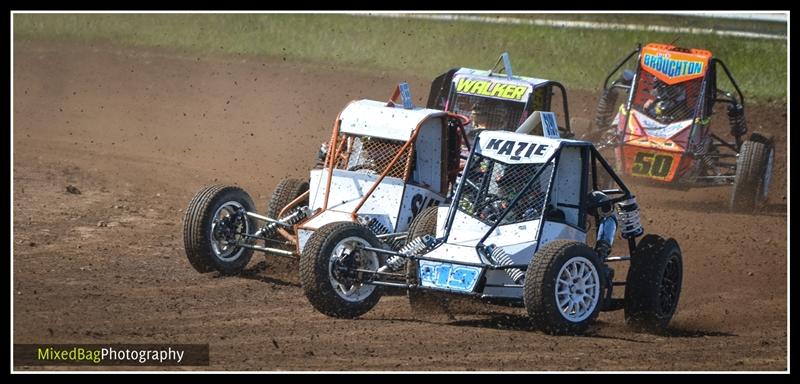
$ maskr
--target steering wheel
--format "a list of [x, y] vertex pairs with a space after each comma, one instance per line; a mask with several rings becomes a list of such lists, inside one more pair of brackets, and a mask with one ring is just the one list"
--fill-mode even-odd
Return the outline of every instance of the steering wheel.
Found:
[[476, 191], [479, 191], [479, 186], [467, 178], [463, 178], [463, 175], [462, 177], [465, 184], [465, 185], [471, 188]]

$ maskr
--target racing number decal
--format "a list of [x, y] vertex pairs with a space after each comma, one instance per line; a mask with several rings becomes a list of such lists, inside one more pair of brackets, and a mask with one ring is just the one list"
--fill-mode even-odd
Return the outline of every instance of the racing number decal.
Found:
[[673, 157], [669, 155], [658, 154], [651, 152], [638, 152], [635, 156], [631, 171], [635, 175], [656, 177], [659, 178], [664, 178], [668, 176], [673, 162]]
[[467, 292], [472, 291], [480, 272], [480, 268], [425, 261], [420, 261], [420, 265], [419, 274], [422, 285], [425, 286], [441, 288]]
[[409, 219], [409, 223], [425, 208], [433, 206], [438, 206], [440, 202], [434, 198], [425, 197], [421, 194], [416, 194], [412, 197], [411, 204], [411, 208], [412, 214]]

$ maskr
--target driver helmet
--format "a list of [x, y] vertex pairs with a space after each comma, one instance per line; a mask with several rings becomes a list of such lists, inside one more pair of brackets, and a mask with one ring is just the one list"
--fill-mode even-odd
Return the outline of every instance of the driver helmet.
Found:
[[508, 125], [510, 113], [508, 109], [505, 105], [497, 103], [492, 103], [484, 101], [473, 104], [468, 115], [472, 121], [469, 133], [472, 138], [481, 130], [486, 129], [505, 129]]
[[676, 108], [686, 101], [685, 89], [683, 85], [677, 84], [677, 85], [657, 87], [654, 92], [656, 96], [654, 106], [655, 117], [658, 119], [668, 118], [670, 114], [674, 113]]

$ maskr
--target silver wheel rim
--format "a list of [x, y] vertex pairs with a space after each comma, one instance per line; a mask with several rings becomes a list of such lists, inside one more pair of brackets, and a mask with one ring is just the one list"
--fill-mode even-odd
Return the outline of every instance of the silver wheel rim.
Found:
[[[354, 284], [350, 286], [340, 282], [334, 277], [332, 272], [334, 260], [337, 258], [346, 250], [352, 251], [356, 245], [367, 246], [371, 246], [367, 241], [359, 237], [353, 236], [339, 241], [334, 248], [330, 256], [328, 272], [330, 282], [335, 292], [344, 300], [350, 302], [361, 302], [370, 296], [375, 289], [375, 285], [361, 284]], [[362, 251], [358, 251], [356, 262], [357, 268], [377, 271], [379, 264], [377, 255], [373, 252]]]
[[598, 303], [600, 294], [599, 275], [593, 263], [583, 256], [576, 256], [567, 261], [558, 272], [556, 279], [555, 299], [559, 311], [564, 318], [571, 322], [579, 322], [588, 318], [593, 312]]
[[[244, 248], [234, 246], [228, 243], [224, 239], [220, 239], [215, 236], [215, 230], [220, 220], [230, 216], [238, 209], [244, 209], [243, 205], [235, 201], [230, 201], [221, 205], [214, 213], [211, 226], [211, 230], [209, 234], [212, 250], [217, 258], [226, 262], [230, 262], [234, 261], [240, 257], [244, 251]], [[244, 219], [244, 232], [249, 234], [249, 223], [247, 219]]]

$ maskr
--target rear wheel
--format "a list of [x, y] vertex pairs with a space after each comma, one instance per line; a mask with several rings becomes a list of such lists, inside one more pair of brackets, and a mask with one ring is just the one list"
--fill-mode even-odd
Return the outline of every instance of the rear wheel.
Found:
[[380, 247], [381, 243], [369, 229], [361, 225], [349, 222], [335, 222], [326, 225], [315, 231], [306, 243], [300, 258], [300, 279], [305, 295], [314, 308], [328, 316], [342, 318], [355, 318], [368, 312], [380, 300], [382, 292], [379, 286], [359, 283], [361, 279], [369, 277], [367, 273], [355, 272], [355, 269], [375, 271], [380, 267], [380, 259], [375, 252], [356, 250], [358, 246]]
[[406, 240], [406, 244], [418, 237], [426, 235], [435, 236], [437, 221], [438, 206], [432, 206], [423, 209], [412, 221], [408, 229], [408, 235]]
[[184, 218], [184, 242], [186, 255], [191, 265], [199, 272], [203, 273], [215, 271], [228, 275], [240, 273], [248, 263], [252, 256], [253, 251], [242, 247], [237, 247], [236, 243], [245, 239], [243, 235], [249, 233], [256, 224], [243, 212], [248, 211], [253, 212], [255, 208], [251, 198], [245, 191], [238, 187], [222, 185], [213, 185], [201, 189], [190, 202]]
[[[276, 187], [268, 203], [266, 211], [266, 216], [275, 219], [281, 219], [278, 216], [281, 210], [297, 198], [309, 190], [309, 184], [307, 181], [291, 178], [287, 178], [280, 181]], [[283, 244], [285, 241], [284, 237], [278, 234], [274, 234], [271, 238], [282, 243], [279, 248], [290, 250], [295, 248], [290, 244]], [[307, 197], [296, 206], [306, 206], [310, 203]], [[289, 214], [293, 210], [289, 210], [285, 215]], [[291, 232], [293, 230], [287, 229]]]
[[[618, 100], [621, 90], [613, 86], [603, 91], [596, 109], [595, 116], [591, 124], [587, 133], [583, 135], [582, 140], [590, 141], [594, 143], [603, 157], [609, 164], [612, 168], [617, 166], [616, 161], [616, 121], [614, 121], [619, 108]], [[598, 187], [605, 189], [612, 189], [616, 184], [610, 176], [598, 166]], [[616, 82], [621, 82], [625, 80], [621, 78]]]
[[615, 87], [611, 87], [605, 90], [601, 96], [597, 106], [593, 123], [590, 127], [589, 132], [584, 136], [584, 140], [597, 141], [604, 140], [609, 133], [613, 129], [614, 117], [619, 107], [618, 100], [620, 90]]
[[546, 332], [554, 334], [580, 334], [585, 332], [598, 315], [601, 307], [602, 289], [604, 287], [603, 276], [600, 272], [599, 259], [595, 251], [585, 244], [573, 241], [557, 240], [547, 244], [535, 254], [526, 274], [523, 290], [525, 307], [534, 324]]
[[650, 234], [643, 237], [632, 256], [625, 289], [625, 320], [627, 324], [636, 329], [651, 332], [663, 332], [672, 318], [676, 310], [680, 294], [682, 282], [682, 260], [681, 251], [675, 239], [664, 239], [659, 236]]
[[[266, 216], [275, 219], [279, 219], [278, 215], [283, 208], [298, 197], [309, 190], [309, 184], [307, 181], [291, 178], [287, 178], [280, 181], [276, 187], [268, 203], [266, 211]], [[298, 206], [308, 205], [308, 197], [298, 204]]]
[[766, 203], [770, 184], [774, 158], [774, 145], [771, 138], [758, 134], [753, 134], [750, 140], [743, 142], [737, 160], [736, 173], [731, 197], [730, 210], [740, 212], [750, 212]]

